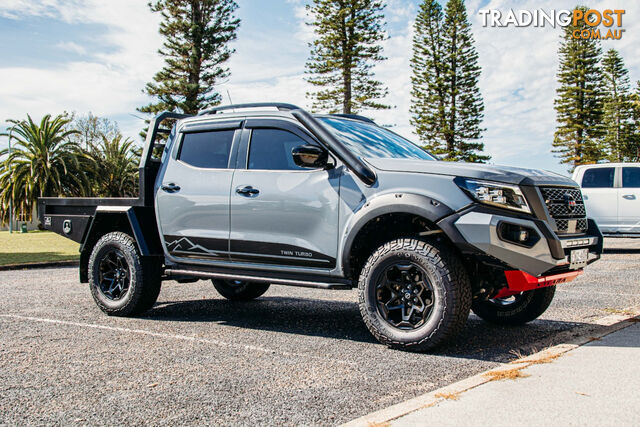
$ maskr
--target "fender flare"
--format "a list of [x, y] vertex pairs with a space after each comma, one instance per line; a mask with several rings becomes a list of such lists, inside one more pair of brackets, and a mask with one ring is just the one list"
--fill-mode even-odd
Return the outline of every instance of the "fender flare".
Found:
[[369, 221], [386, 214], [412, 214], [423, 218], [433, 223], [437, 223], [438, 221], [454, 212], [450, 207], [435, 199], [425, 195], [410, 193], [403, 193], [395, 192], [378, 196], [364, 203], [356, 213], [351, 218], [346, 226], [341, 242], [342, 253], [341, 257], [343, 274], [347, 274], [350, 269], [350, 263], [349, 261], [353, 245], [358, 234]]
[[103, 235], [113, 231], [124, 231], [130, 233], [135, 241], [142, 257], [159, 257], [164, 255], [159, 237], [153, 208], [146, 207], [120, 206], [98, 206], [95, 213], [90, 222], [87, 231], [80, 248], [80, 281], [85, 284], [88, 280], [88, 261], [94, 245]]

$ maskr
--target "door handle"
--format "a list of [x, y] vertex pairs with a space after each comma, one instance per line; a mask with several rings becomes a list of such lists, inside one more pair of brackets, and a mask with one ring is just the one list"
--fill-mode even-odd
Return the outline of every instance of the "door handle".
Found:
[[251, 186], [242, 186], [244, 187], [239, 187], [236, 189], [236, 193], [249, 197], [256, 196], [259, 194], [259, 190], [254, 188]]
[[170, 193], [177, 192], [180, 190], [180, 186], [179, 186], [174, 183], [167, 183], [169, 184], [165, 184], [161, 185], [161, 189], [165, 191]]
[[635, 200], [636, 198], [636, 196], [632, 194], [628, 194], [630, 195], [625, 195], [621, 196], [625, 199], [630, 200]]

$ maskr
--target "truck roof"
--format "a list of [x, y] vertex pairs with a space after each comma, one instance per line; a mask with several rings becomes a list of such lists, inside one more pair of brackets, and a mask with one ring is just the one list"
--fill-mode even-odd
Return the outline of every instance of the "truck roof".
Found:
[[[203, 121], [220, 120], [239, 118], [256, 117], [263, 117], [286, 118], [297, 121], [291, 111], [302, 109], [292, 104], [280, 103], [253, 103], [249, 104], [238, 104], [215, 107], [204, 110], [194, 116], [181, 119], [180, 121], [184, 123], [195, 123]], [[375, 124], [373, 120], [363, 116], [354, 114], [313, 114], [314, 118], [327, 117], [336, 117]]]
[[636, 162], [617, 162], [615, 163], [602, 163], [592, 164], [580, 165], [575, 168], [576, 171], [584, 169], [599, 168], [611, 167], [630, 166], [640, 166], [640, 163]]

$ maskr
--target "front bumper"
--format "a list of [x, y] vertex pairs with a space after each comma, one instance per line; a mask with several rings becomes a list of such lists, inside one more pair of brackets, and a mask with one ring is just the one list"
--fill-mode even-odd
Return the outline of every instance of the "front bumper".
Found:
[[[571, 251], [577, 249], [587, 249], [586, 265], [599, 259], [602, 252], [602, 235], [593, 220], [588, 220], [589, 226], [586, 235], [559, 237], [554, 233], [546, 222], [534, 218], [490, 208], [480, 205], [473, 205], [468, 208], [443, 219], [438, 224], [463, 253], [472, 253], [491, 256], [515, 270], [521, 270], [533, 276], [556, 274], [576, 270], [585, 265], [577, 267], [570, 262]], [[525, 227], [537, 234], [538, 240], [529, 246], [518, 244], [505, 240], [499, 232], [499, 226], [504, 223]]]

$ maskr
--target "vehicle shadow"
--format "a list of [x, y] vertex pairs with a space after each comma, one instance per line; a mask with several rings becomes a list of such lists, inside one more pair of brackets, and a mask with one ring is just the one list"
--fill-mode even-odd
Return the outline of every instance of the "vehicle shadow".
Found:
[[[357, 304], [353, 302], [271, 296], [265, 296], [253, 301], [240, 302], [217, 299], [166, 302], [160, 303], [142, 317], [157, 321], [186, 322], [210, 322], [242, 328], [299, 335], [303, 337], [317, 337], [363, 343], [384, 347], [375, 340], [364, 325]], [[426, 354], [498, 362], [514, 360], [519, 355], [526, 355], [562, 341], [561, 332], [580, 328], [593, 329], [598, 327], [589, 324], [546, 319], [540, 319], [520, 327], [508, 327], [492, 325], [471, 314], [462, 332], [448, 344]]]
[[604, 248], [603, 250], [604, 254], [640, 254], [640, 248]]

